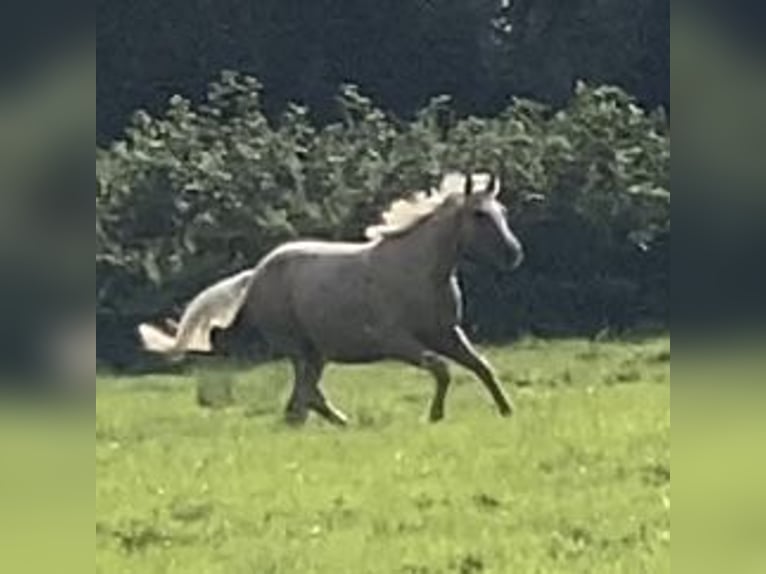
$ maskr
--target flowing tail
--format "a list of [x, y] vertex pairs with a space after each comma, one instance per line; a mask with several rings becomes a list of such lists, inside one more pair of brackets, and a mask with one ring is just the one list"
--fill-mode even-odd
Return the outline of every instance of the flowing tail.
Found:
[[148, 351], [177, 357], [189, 352], [212, 352], [210, 336], [214, 328], [226, 329], [233, 323], [244, 302], [255, 271], [251, 269], [220, 281], [205, 289], [190, 302], [184, 311], [174, 337], [156, 326], [146, 323], [139, 325], [138, 330], [144, 348]]

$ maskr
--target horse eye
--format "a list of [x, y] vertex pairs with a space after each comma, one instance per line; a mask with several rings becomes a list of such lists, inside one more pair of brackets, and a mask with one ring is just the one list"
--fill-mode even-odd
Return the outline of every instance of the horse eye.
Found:
[[490, 215], [486, 212], [481, 210], [475, 210], [473, 213], [474, 216], [478, 218], [484, 218], [489, 216]]

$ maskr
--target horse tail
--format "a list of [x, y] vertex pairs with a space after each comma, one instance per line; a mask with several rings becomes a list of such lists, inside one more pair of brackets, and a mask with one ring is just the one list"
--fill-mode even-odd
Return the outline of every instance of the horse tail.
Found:
[[188, 352], [212, 352], [211, 335], [213, 328], [227, 329], [233, 323], [243, 305], [255, 271], [251, 269], [221, 280], [199, 293], [186, 307], [181, 317], [176, 333], [172, 335], [160, 328], [147, 323], [142, 324], [137, 328], [144, 348], [148, 351], [165, 355], [182, 356]]

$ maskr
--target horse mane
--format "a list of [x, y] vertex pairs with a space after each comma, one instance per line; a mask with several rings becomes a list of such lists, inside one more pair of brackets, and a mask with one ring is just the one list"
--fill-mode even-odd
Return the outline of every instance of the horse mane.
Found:
[[[432, 217], [442, 206], [462, 200], [467, 176], [461, 173], [453, 172], [445, 175], [442, 180], [438, 189], [432, 189], [430, 193], [419, 191], [412, 194], [407, 198], [394, 200], [381, 216], [381, 223], [370, 226], [365, 230], [365, 236], [370, 240], [402, 236]], [[472, 178], [475, 186], [479, 189], [486, 189], [490, 178], [489, 174], [474, 174]]]

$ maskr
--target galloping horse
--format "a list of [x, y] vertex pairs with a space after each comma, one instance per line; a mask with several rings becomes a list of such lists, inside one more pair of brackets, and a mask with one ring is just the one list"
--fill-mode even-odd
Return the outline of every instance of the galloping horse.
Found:
[[507, 271], [516, 268], [523, 259], [522, 246], [506, 224], [505, 209], [497, 199], [500, 183], [492, 174], [446, 174], [438, 190], [394, 202], [383, 215], [381, 224], [366, 229], [368, 241], [355, 243], [311, 241], [297, 241], [282, 245], [265, 256], [255, 268], [226, 279], [204, 290], [185, 309], [174, 337], [146, 323], [138, 328], [146, 349], [178, 357], [189, 351], [211, 352], [211, 331], [215, 328], [227, 329], [236, 321], [255, 328], [276, 352], [289, 358], [294, 369], [294, 386], [285, 412], [288, 422], [305, 422], [310, 409], [334, 424], [345, 425], [348, 419], [325, 398], [318, 383], [327, 362], [362, 363], [388, 359], [401, 361], [431, 371], [437, 386], [430, 408], [431, 422], [444, 417], [444, 404], [450, 381], [446, 357], [473, 372], [487, 388], [502, 415], [511, 416], [513, 408], [487, 361], [477, 353], [461, 328], [462, 300], [456, 277], [456, 266], [463, 255], [481, 258]]

